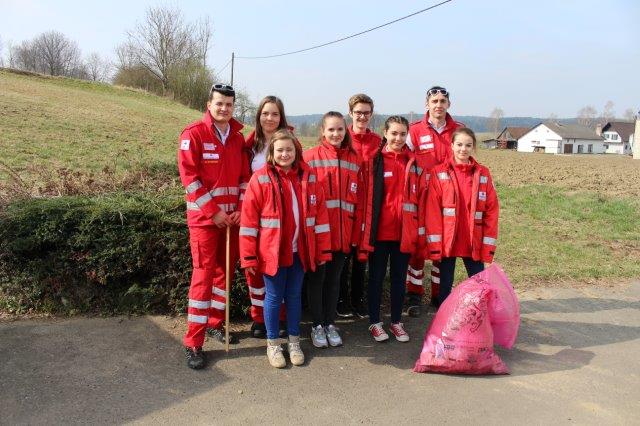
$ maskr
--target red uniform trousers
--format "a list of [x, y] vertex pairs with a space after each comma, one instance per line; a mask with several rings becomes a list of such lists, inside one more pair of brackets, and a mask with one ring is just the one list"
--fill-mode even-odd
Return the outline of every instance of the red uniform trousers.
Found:
[[[250, 313], [253, 322], [258, 323], [264, 323], [264, 316], [263, 309], [265, 293], [265, 287], [262, 273], [256, 270], [254, 274], [250, 274], [245, 268], [245, 276], [248, 287], [248, 290], [251, 304]], [[284, 321], [286, 318], [286, 308], [283, 302], [280, 311], [280, 321]]]
[[[204, 343], [206, 328], [221, 328], [225, 318], [225, 308], [227, 300], [225, 274], [226, 262], [226, 228], [219, 228], [215, 226], [206, 227], [189, 227], [189, 237], [191, 249], [193, 270], [189, 292], [188, 315], [187, 323], [188, 329], [183, 341], [185, 346], [194, 347], [201, 347]], [[239, 257], [238, 226], [233, 226], [230, 233], [230, 268], [232, 274]]]

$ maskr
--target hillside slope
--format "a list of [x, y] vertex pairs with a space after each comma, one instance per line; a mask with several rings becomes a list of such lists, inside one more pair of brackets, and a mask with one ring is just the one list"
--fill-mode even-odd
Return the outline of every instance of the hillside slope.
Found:
[[3, 163], [21, 173], [27, 166], [64, 167], [80, 170], [98, 170], [108, 166], [125, 169], [135, 162], [146, 161], [159, 162], [173, 162], [175, 158], [176, 141], [182, 128], [190, 122], [200, 117], [201, 113], [164, 98], [131, 89], [72, 79], [20, 74], [0, 68], [0, 148]]

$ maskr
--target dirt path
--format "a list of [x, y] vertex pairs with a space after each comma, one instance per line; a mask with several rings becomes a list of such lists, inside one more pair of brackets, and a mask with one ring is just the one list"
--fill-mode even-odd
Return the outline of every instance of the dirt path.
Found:
[[637, 403], [640, 399], [640, 281], [630, 285], [604, 288], [545, 288], [521, 294], [522, 323], [517, 345], [512, 351], [497, 350], [513, 371], [508, 377], [474, 377], [416, 374], [410, 371], [421, 349], [423, 332], [433, 313], [405, 321], [413, 340], [406, 345], [394, 341], [378, 345], [368, 338], [365, 320], [340, 323], [346, 344], [343, 348], [319, 350], [311, 348], [307, 338], [303, 344], [309, 360], [304, 367], [277, 370], [267, 366], [263, 342], [245, 336], [228, 356], [220, 346], [208, 342], [206, 348], [212, 361], [208, 369], [197, 372], [186, 369], [179, 341], [184, 328], [184, 319], [161, 317], [24, 320], [0, 323], [0, 424], [101, 423], [194, 423], [201, 424], [310, 423], [483, 423], [626, 424], [636, 422], [640, 413]]

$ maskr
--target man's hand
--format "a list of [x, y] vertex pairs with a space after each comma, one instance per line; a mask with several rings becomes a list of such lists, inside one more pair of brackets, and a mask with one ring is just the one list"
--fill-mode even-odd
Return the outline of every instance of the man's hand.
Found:
[[229, 221], [231, 225], [239, 225], [240, 221], [241, 213], [237, 211], [236, 211], [234, 212], [233, 212], [228, 215]]
[[255, 271], [255, 267], [248, 267], [244, 269], [250, 274], [253, 275], [255, 275], [256, 269]]
[[214, 224], [219, 228], [222, 228], [228, 226], [229, 222], [229, 217], [224, 211], [220, 210], [219, 212], [214, 215], [213, 220]]

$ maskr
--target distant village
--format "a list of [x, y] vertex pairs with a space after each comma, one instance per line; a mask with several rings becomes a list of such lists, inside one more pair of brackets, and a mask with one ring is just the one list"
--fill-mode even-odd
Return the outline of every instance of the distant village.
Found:
[[509, 149], [531, 153], [564, 154], [607, 154], [634, 155], [634, 158], [640, 158], [640, 144], [634, 144], [636, 130], [640, 128], [640, 119], [636, 117], [636, 121], [610, 121], [593, 128], [578, 124], [569, 124], [552, 121], [543, 122], [531, 127], [506, 127], [494, 138], [482, 141], [484, 149]]

